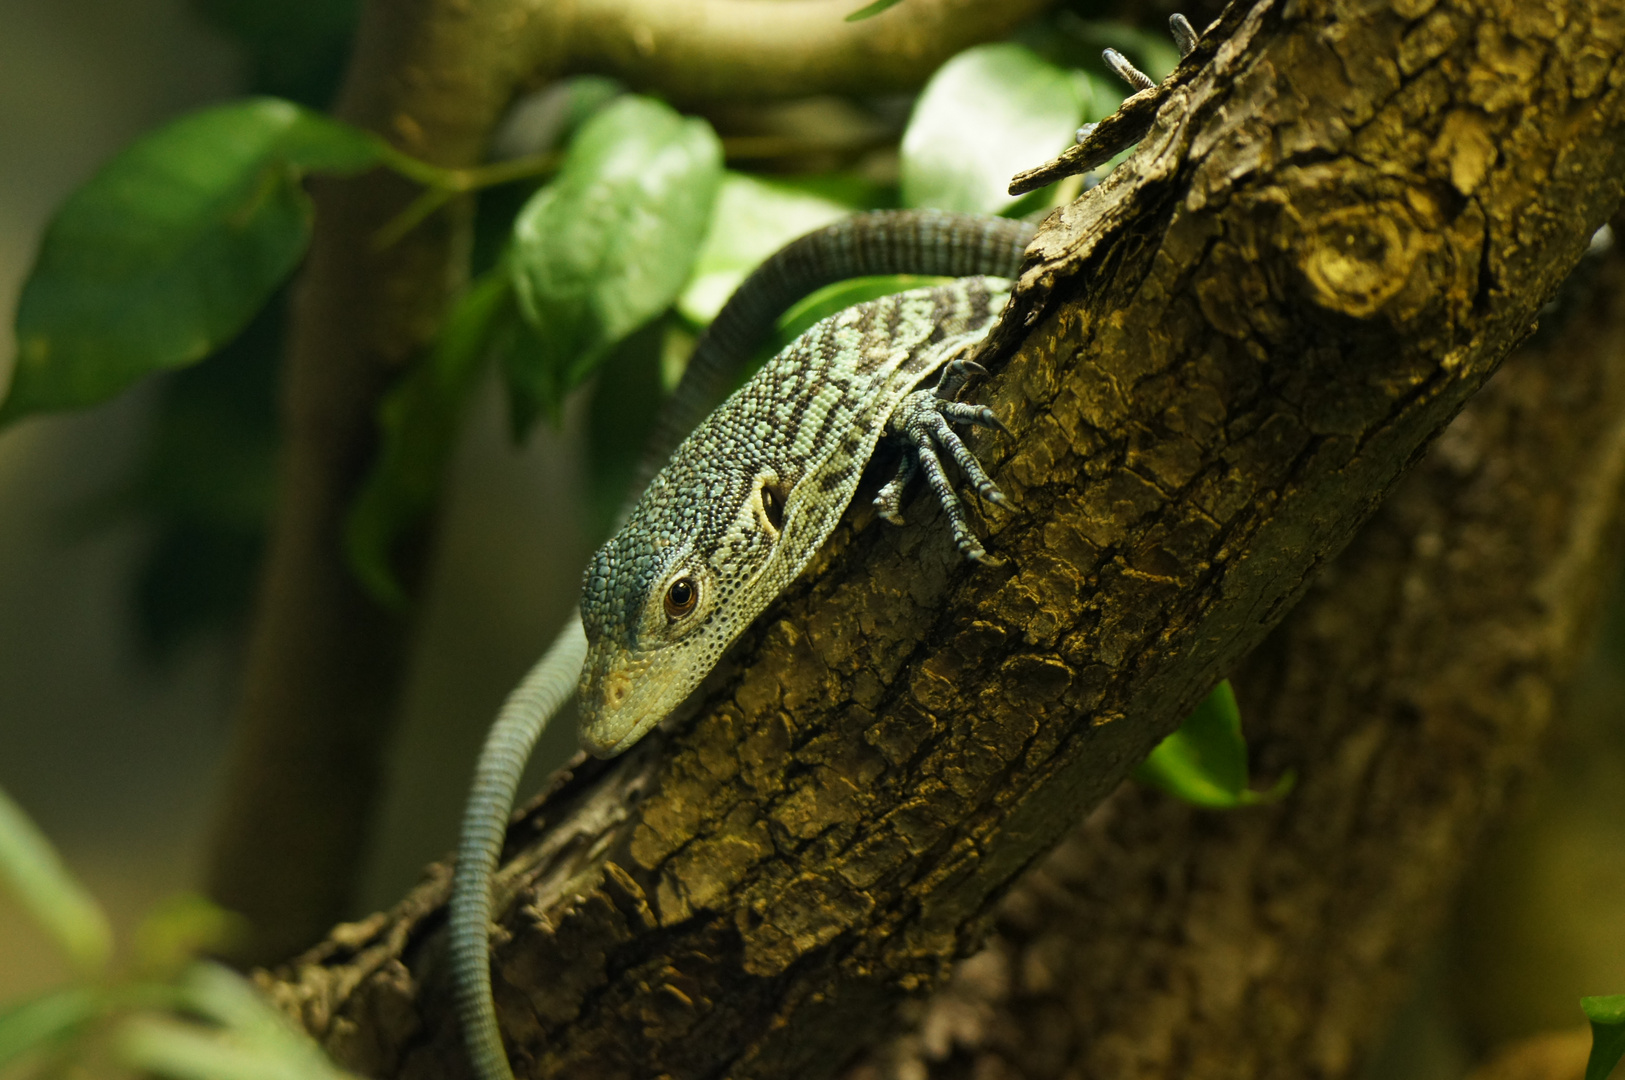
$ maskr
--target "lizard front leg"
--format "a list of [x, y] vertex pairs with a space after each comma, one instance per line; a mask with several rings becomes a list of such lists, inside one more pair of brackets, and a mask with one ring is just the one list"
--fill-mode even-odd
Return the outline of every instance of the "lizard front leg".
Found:
[[903, 491], [916, 471], [922, 471], [947, 516], [956, 545], [967, 559], [984, 559], [986, 552], [967, 523], [964, 508], [946, 475], [939, 453], [945, 450], [984, 501], [1003, 507], [1008, 501], [950, 425], [963, 422], [1009, 432], [989, 407], [953, 400], [971, 375], [986, 375], [986, 370], [973, 361], [958, 357], [946, 365], [935, 389], [915, 391], [904, 398], [890, 414], [885, 433], [902, 441], [905, 447], [896, 475], [881, 488], [874, 501], [880, 516], [894, 524], [903, 524], [900, 508]]

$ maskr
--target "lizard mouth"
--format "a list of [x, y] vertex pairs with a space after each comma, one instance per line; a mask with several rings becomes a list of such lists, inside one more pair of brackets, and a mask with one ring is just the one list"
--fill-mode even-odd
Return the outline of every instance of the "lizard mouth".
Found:
[[621, 657], [624, 663], [605, 663], [590, 653], [582, 675], [578, 699], [580, 708], [579, 741], [580, 747], [597, 758], [609, 758], [620, 754], [637, 742], [670, 710], [659, 689], [661, 682], [633, 658]]

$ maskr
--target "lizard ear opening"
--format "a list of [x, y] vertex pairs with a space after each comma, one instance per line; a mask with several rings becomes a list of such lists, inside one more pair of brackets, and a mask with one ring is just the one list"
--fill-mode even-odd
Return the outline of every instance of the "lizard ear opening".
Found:
[[785, 505], [785, 493], [770, 479], [764, 481], [759, 490], [759, 496], [763, 517], [775, 537], [782, 531]]

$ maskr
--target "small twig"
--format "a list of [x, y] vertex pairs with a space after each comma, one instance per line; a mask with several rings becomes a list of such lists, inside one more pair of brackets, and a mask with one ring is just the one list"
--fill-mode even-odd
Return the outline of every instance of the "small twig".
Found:
[[[1098, 123], [1086, 124], [1078, 131], [1076, 144], [1044, 164], [1017, 174], [1007, 189], [1012, 197], [1038, 189], [1065, 177], [1087, 172], [1107, 162], [1119, 152], [1139, 141], [1150, 129], [1167, 89], [1176, 81], [1177, 71], [1158, 85], [1118, 52], [1109, 48], [1102, 55], [1107, 65], [1135, 91], [1115, 112]], [[1169, 21], [1170, 29], [1183, 60], [1190, 57], [1200, 44], [1200, 37], [1184, 15], [1174, 14]]]
[[1017, 174], [1010, 183], [1008, 193], [1014, 197], [1035, 190], [1067, 176], [1087, 172], [1108, 161], [1119, 152], [1143, 138], [1154, 120], [1165, 93], [1164, 84], [1135, 94], [1124, 101], [1117, 111], [1097, 124], [1087, 125], [1079, 133], [1079, 142], [1044, 164]]

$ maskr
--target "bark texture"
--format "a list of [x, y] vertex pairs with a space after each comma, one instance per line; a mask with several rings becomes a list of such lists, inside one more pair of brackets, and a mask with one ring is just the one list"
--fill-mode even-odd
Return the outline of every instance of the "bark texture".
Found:
[[[362, 593], [343, 558], [343, 520], [375, 451], [377, 402], [405, 364], [430, 342], [467, 271], [468, 203], [456, 202], [386, 250], [376, 250], [373, 239], [416, 193], [411, 184], [379, 171], [357, 179], [315, 183], [316, 227], [295, 303], [284, 389], [280, 497], [251, 633], [243, 698], [210, 859], [209, 892], [218, 902], [247, 916], [257, 932], [242, 958], [262, 961], [289, 955], [346, 913], [395, 711], [412, 621], [379, 609]], [[475, 165], [503, 108], [522, 85], [578, 70], [605, 70], [680, 98], [895, 89], [919, 84], [945, 57], [979, 39], [1003, 33], [1049, 1], [915, 0], [857, 41], [862, 24], [844, 24], [845, 0], [786, 5], [763, 0], [708, 0], [640, 5], [536, 4], [517, 0], [372, 0], [365, 5], [355, 51], [335, 112], [343, 120], [381, 134], [407, 153], [444, 167]], [[793, 41], [799, 58], [791, 65], [782, 54]], [[691, 64], [704, 64], [704, 79], [689, 78]]]
[[[1618, 201], [1625, 162], [1625, 10], [1586, 0], [1531, 9], [1512, 0], [1346, 4], [1281, 1], [1230, 12], [1204, 65], [1192, 63], [1136, 156], [1042, 231], [997, 347], [1011, 358], [984, 395], [1017, 433], [982, 450], [1018, 512], [984, 522], [1001, 566], [965, 567], [924, 502], [910, 529], [871, 528], [867, 511], [851, 514], [819, 560], [709, 681], [690, 720], [611, 764], [580, 767], [522, 819], [498, 892], [497, 1004], [521, 1076], [827, 1076], [884, 1028], [898, 999], [941, 981], [979, 942], [997, 899], [1268, 633], [1522, 334]], [[464, 1068], [440, 967], [442, 869], [391, 913], [340, 931], [266, 984], [346, 1064], [370, 1075], [457, 1075]], [[1348, 1060], [1308, 1039], [1298, 1049], [1313, 1061]]]
[[[1287, 619], [1233, 676], [1255, 755], [1268, 780], [1290, 767], [1302, 780], [1285, 804], [1225, 814], [1204, 813], [1137, 786], [1124, 785], [1001, 902], [994, 937], [930, 1002], [910, 1007], [909, 1030], [850, 1071], [850, 1080], [886, 1076], [1037, 1080], [1054, 1077], [1348, 1077], [1404, 995], [1412, 960], [1430, 941], [1475, 850], [1533, 766], [1565, 683], [1594, 639], [1601, 602], [1618, 576], [1625, 455], [1625, 251], [1616, 249], [1603, 267], [1584, 266], [1540, 335], [1510, 358]], [[1545, 1062], [1579, 1080], [1590, 1040], [1586, 1031], [1530, 1042], [1487, 1068], [1486, 1076]]]

